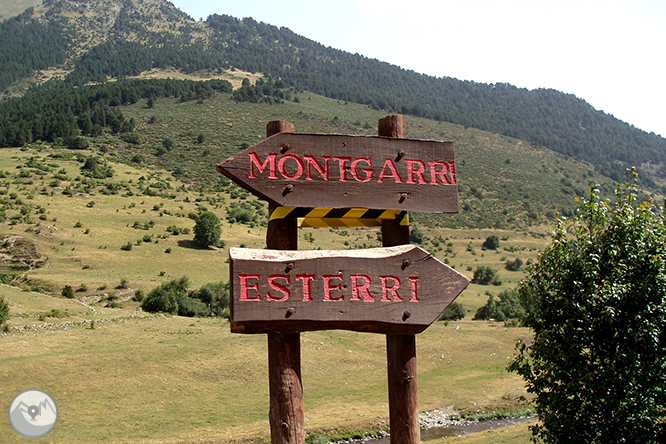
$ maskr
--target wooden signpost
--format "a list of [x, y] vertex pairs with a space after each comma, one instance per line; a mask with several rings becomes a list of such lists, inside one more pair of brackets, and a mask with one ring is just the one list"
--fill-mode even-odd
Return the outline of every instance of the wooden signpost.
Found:
[[457, 182], [452, 142], [447, 142], [360, 136], [278, 133], [243, 151], [218, 165], [217, 170], [261, 198], [280, 206], [346, 208], [358, 207], [372, 209], [451, 213], [458, 212]]
[[[300, 331], [342, 329], [386, 334], [390, 428], [391, 444], [416, 444], [420, 442], [415, 335], [427, 328], [468, 285], [469, 279], [447, 266], [419, 247], [409, 245], [409, 228], [403, 211], [440, 212], [458, 212], [458, 202], [453, 143], [402, 139], [402, 115], [379, 120], [379, 137], [293, 134], [293, 125], [283, 121], [268, 122], [267, 129], [268, 138], [218, 165], [217, 170], [253, 193], [269, 201], [270, 216], [267, 233], [267, 250], [230, 248], [232, 297], [231, 306], [231, 330], [238, 333], [268, 333], [271, 444], [304, 444], [303, 397], [300, 362]], [[381, 224], [383, 248], [337, 251], [297, 251], [298, 216], [315, 213], [355, 215], [354, 207], [380, 211], [374, 217]], [[384, 210], [396, 210], [396, 218], [379, 217]]]
[[239, 333], [293, 332], [338, 329], [389, 334], [416, 334], [426, 329], [468, 284], [468, 279], [417, 246], [404, 245], [395, 247], [358, 250], [277, 251], [236, 248], [230, 249], [232, 298], [231, 305], [231, 331]]

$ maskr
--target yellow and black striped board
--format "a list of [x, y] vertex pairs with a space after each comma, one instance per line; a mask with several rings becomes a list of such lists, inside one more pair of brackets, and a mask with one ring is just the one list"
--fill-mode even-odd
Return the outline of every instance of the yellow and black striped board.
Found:
[[383, 220], [399, 219], [401, 225], [409, 225], [409, 217], [407, 211], [391, 210], [378, 210], [359, 208], [346, 208], [340, 209], [328, 208], [276, 207], [270, 216], [270, 220], [289, 218], [297, 218], [299, 227], [303, 228], [310, 227], [366, 227], [381, 226]]

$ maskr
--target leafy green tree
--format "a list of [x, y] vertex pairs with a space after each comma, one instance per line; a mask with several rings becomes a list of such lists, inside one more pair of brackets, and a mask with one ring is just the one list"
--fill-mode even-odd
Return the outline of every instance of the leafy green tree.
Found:
[[81, 150], [88, 149], [90, 145], [89, 141], [87, 138], [78, 136], [79, 137], [73, 137], [66, 140], [66, 143], [69, 149], [77, 150]]
[[439, 320], [445, 320], [443, 321], [454, 320], [459, 320], [464, 318], [466, 314], [466, 311], [461, 303], [457, 302], [452, 302], [439, 317]]
[[512, 289], [501, 291], [497, 296], [497, 300], [490, 292], [486, 292], [489, 297], [485, 305], [478, 308], [473, 320], [483, 320], [494, 319], [498, 321], [505, 321], [509, 319], [523, 319], [525, 311], [521, 305], [518, 295], [518, 292]]
[[497, 275], [497, 270], [490, 267], [484, 266], [478, 266], [474, 273], [472, 281], [473, 284], [488, 285], [501, 285], [501, 281]]
[[648, 202], [636, 203], [633, 170], [630, 183], [617, 188], [615, 205], [599, 200], [594, 189], [588, 202], [581, 204], [577, 219], [557, 224], [553, 241], [530, 270], [529, 275], [519, 288], [521, 301], [527, 312], [524, 322], [535, 331], [532, 345], [518, 342], [516, 357], [510, 367], [526, 380], [528, 391], [536, 396], [535, 403], [541, 422], [532, 428], [534, 436], [547, 442], [586, 443], [657, 443], [666, 441], [666, 227], [664, 210], [655, 211]]
[[174, 314], [179, 314], [179, 300], [187, 295], [187, 289], [190, 283], [188, 277], [182, 277], [160, 285], [149, 292], [145, 298], [141, 303], [141, 307], [144, 311], [151, 312], [162, 312]]
[[221, 281], [220, 282], [210, 283], [206, 284], [196, 291], [190, 292], [189, 296], [194, 299], [197, 299], [209, 307], [216, 316], [229, 318], [230, 294], [230, 284]]
[[426, 240], [426, 238], [422, 231], [421, 231], [417, 225], [412, 225], [409, 235], [410, 237], [410, 242], [417, 244], [423, 244]]
[[194, 228], [194, 241], [203, 247], [216, 246], [219, 244], [221, 235], [221, 223], [218, 217], [213, 213], [209, 211], [205, 211], [197, 216]]
[[488, 236], [482, 245], [483, 250], [484, 249], [497, 250], [500, 246], [500, 240], [498, 236], [496, 235], [490, 235], [492, 236]]

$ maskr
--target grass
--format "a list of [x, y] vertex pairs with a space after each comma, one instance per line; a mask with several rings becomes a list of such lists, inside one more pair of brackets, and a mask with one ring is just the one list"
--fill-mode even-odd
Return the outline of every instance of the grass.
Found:
[[[0, 196], [6, 219], [0, 226], [0, 235], [23, 236], [49, 259], [46, 266], [25, 271], [15, 283], [24, 289], [2, 286], [0, 292], [10, 303], [10, 334], [1, 338], [3, 353], [0, 363], [0, 409], [6, 409], [12, 396], [28, 386], [41, 388], [54, 396], [62, 412], [57, 428], [40, 442], [218, 442], [268, 439], [268, 396], [266, 342], [264, 335], [231, 335], [227, 321], [148, 315], [131, 298], [137, 289], [146, 293], [161, 283], [186, 275], [194, 287], [228, 278], [228, 247], [265, 247], [266, 205], [221, 179], [212, 167], [242, 147], [263, 139], [265, 122], [281, 118], [293, 121], [299, 132], [371, 133], [382, 112], [300, 93], [300, 104], [268, 105], [236, 104], [223, 94], [199, 104], [160, 98], [151, 110], [142, 102], [122, 109], [126, 116], [135, 118], [148, 142], [134, 147], [109, 134], [93, 140], [91, 150], [76, 152], [38, 142], [22, 149], [0, 149]], [[412, 221], [424, 234], [423, 248], [470, 277], [480, 264], [496, 268], [503, 283], [497, 288], [472, 284], [459, 298], [468, 313], [466, 320], [448, 323], [438, 322], [417, 337], [420, 408], [424, 410], [452, 406], [465, 415], [520, 409], [525, 391], [521, 378], [505, 372], [516, 338], [529, 338], [528, 330], [469, 320], [487, 298], [486, 293], [514, 287], [525, 273], [505, 270], [506, 260], [533, 260], [549, 239], [543, 218], [508, 228], [453, 228], [468, 221], [474, 226], [507, 202], [491, 185], [490, 160], [481, 160], [474, 151], [493, 148], [512, 155], [512, 162], [502, 164], [504, 176], [511, 178], [517, 170], [533, 170], [532, 159], [548, 162], [549, 156], [510, 140], [463, 128], [405, 117], [408, 137], [457, 139], [463, 200], [481, 205], [458, 216], [412, 215]], [[301, 335], [306, 430], [331, 435], [386, 428], [388, 420], [384, 336], [349, 332], [309, 332]], [[381, 246], [378, 229], [300, 229], [300, 249], [343, 249]], [[222, 218], [224, 249], [199, 249], [192, 243], [193, 214], [202, 205]], [[93, 182], [81, 176], [80, 165], [73, 154], [94, 155], [107, 160], [115, 172], [113, 178]], [[248, 204], [258, 219], [252, 224], [231, 224], [225, 219], [230, 204]], [[489, 234], [501, 237], [500, 251], [482, 250], [481, 245]], [[166, 135], [175, 138], [176, 148], [162, 155], [154, 154]], [[7, 422], [0, 423], [0, 442], [17, 439]], [[65, 284], [75, 289], [75, 300], [58, 297]], [[189, 229], [189, 234], [172, 235], [166, 231], [170, 226]], [[144, 154], [147, 163], [130, 162], [136, 153]], [[546, 187], [559, 183], [559, 175], [552, 180], [542, 177]], [[473, 197], [466, 187], [469, 182], [478, 188]], [[584, 166], [575, 165], [565, 171], [584, 171]], [[509, 208], [523, 207], [518, 198]], [[203, 132], [205, 144], [194, 142]], [[133, 249], [124, 252], [120, 247], [129, 243]]]
[[[184, 275], [189, 277], [193, 286], [228, 279], [227, 248], [238, 246], [263, 248], [265, 244], [266, 205], [231, 185], [216, 191], [198, 191], [198, 187], [175, 178], [163, 171], [139, 165], [127, 165], [108, 159], [115, 172], [114, 178], [88, 183], [80, 174], [81, 163], [73, 158], [62, 158], [68, 151], [36, 143], [30, 148], [1, 150], [0, 169], [7, 177], [0, 180], [0, 198], [4, 204], [7, 221], [0, 226], [0, 234], [22, 236], [35, 244], [40, 252], [48, 257], [48, 266], [31, 270], [26, 275], [32, 287], [40, 287], [57, 295], [66, 284], [76, 289], [78, 298], [118, 296], [127, 299], [138, 289], [148, 292], [161, 283]], [[542, 231], [477, 230], [471, 229], [450, 230], [420, 224], [425, 235], [424, 248], [469, 277], [480, 264], [498, 269], [503, 283], [500, 287], [469, 286], [466, 305], [471, 314], [487, 300], [486, 289], [496, 293], [505, 288], [514, 287], [525, 273], [504, 270], [504, 262], [520, 257], [524, 262], [534, 258], [547, 239]], [[304, 229], [299, 232], [301, 249], [343, 249], [381, 246], [378, 229]], [[223, 249], [200, 249], [192, 242], [194, 221], [190, 218], [202, 205], [216, 213], [223, 222], [222, 239], [227, 243]], [[234, 203], [248, 203], [258, 218], [257, 224], [230, 224], [227, 220], [227, 207]], [[481, 245], [486, 237], [494, 234], [502, 238], [500, 251], [482, 250]], [[190, 234], [173, 235], [166, 230], [172, 226], [188, 229]], [[169, 197], [144, 195], [146, 187]], [[103, 194], [110, 183], [117, 188], [117, 194]], [[51, 169], [39, 176], [38, 169], [27, 165], [38, 165]], [[132, 246], [130, 251], [120, 250], [125, 245]], [[127, 288], [116, 288], [124, 280]], [[72, 189], [72, 195], [62, 194], [68, 189]], [[77, 154], [96, 155], [85, 151]]]
[[[588, 165], [573, 161], [521, 141], [451, 124], [404, 116], [405, 136], [411, 138], [453, 140], [456, 148], [456, 160], [462, 211], [456, 215], [413, 215], [415, 221], [440, 228], [485, 227], [512, 229], [528, 229], [553, 220], [557, 212], [571, 216], [575, 203], [574, 198], [587, 196], [590, 184], [601, 184], [604, 192], [612, 194], [614, 185], [594, 172]], [[172, 99], [159, 99], [155, 108], [147, 108], [145, 100], [122, 108], [124, 114], [139, 123], [138, 129], [149, 141], [120, 156], [128, 157], [138, 151], [144, 153], [148, 159], [188, 180], [214, 179], [219, 177], [211, 167], [236, 153], [244, 146], [250, 146], [265, 138], [265, 123], [271, 120], [287, 120], [295, 124], [296, 132], [376, 135], [377, 120], [386, 114], [361, 105], [342, 102], [307, 93], [297, 93], [300, 103], [288, 102], [278, 105], [236, 103], [226, 94], [219, 94], [202, 102], [182, 102]], [[178, 144], [177, 148], [157, 157], [153, 156], [166, 134], [172, 135]], [[194, 143], [199, 133], [205, 135], [205, 144]]]
[[[70, 300], [62, 300], [62, 307], [76, 314], [67, 320], [96, 319], [95, 328], [79, 325], [27, 333], [15, 333], [2, 338], [4, 351], [0, 366], [0, 377], [3, 381], [1, 409], [7, 409], [12, 396], [28, 386], [38, 387], [53, 395], [61, 412], [58, 425], [45, 442], [125, 442], [130, 436], [133, 442], [225, 442], [229, 440], [268, 439], [267, 411], [268, 407], [267, 355], [265, 335], [231, 335], [227, 321], [144, 315], [131, 319], [132, 310], [97, 309], [98, 313], [91, 314]], [[446, 326], [440, 321], [418, 336], [420, 406], [423, 410], [450, 404], [463, 411], [494, 410], [513, 407], [525, 392], [520, 379], [504, 370], [511, 352], [514, 338], [529, 336], [527, 330], [506, 328], [482, 322], [464, 321]], [[387, 399], [384, 338], [380, 335], [345, 332], [308, 332], [301, 335], [306, 430], [346, 430], [385, 427], [387, 420]], [[48, 298], [41, 295], [27, 295], [13, 290], [4, 295], [12, 304], [32, 305], [33, 313], [39, 311], [35, 299]], [[15, 437], [8, 424], [0, 423], [0, 441], [7, 442]]]
[[240, 88], [243, 80], [247, 78], [251, 83], [255, 83], [257, 79], [264, 77], [259, 73], [252, 73], [236, 69], [232, 70], [226, 70], [221, 73], [216, 70], [212, 72], [207, 71], [197, 72], [191, 74], [187, 74], [173, 68], [161, 69], [163, 68], [154, 68], [139, 75], [132, 78], [145, 79], [166, 79], [193, 80], [198, 81], [216, 79], [228, 80], [232, 85], [234, 89]]

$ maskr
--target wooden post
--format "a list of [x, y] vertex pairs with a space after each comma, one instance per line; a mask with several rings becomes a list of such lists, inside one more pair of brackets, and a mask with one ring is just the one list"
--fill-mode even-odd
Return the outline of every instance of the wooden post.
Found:
[[[390, 432], [390, 444], [420, 444], [420, 432], [418, 398], [417, 369], [415, 335], [386, 335], [389, 406]], [[382, 239], [384, 247], [388, 247], [410, 243], [409, 232], [409, 227], [399, 225], [396, 220], [383, 220], [382, 225]], [[385, 137], [404, 138], [402, 115], [393, 115], [379, 120], [378, 127], [378, 135]]]
[[[301, 374], [300, 333], [268, 333], [268, 357], [270, 404], [269, 416], [272, 444], [304, 444], [305, 440], [303, 402], [303, 392]], [[297, 218], [285, 218], [269, 221], [266, 241], [268, 249], [297, 250]], [[268, 137], [280, 132], [294, 133], [294, 125], [284, 121], [272, 121], [267, 124], [267, 133]], [[271, 204], [269, 212], [273, 211], [275, 207]]]

